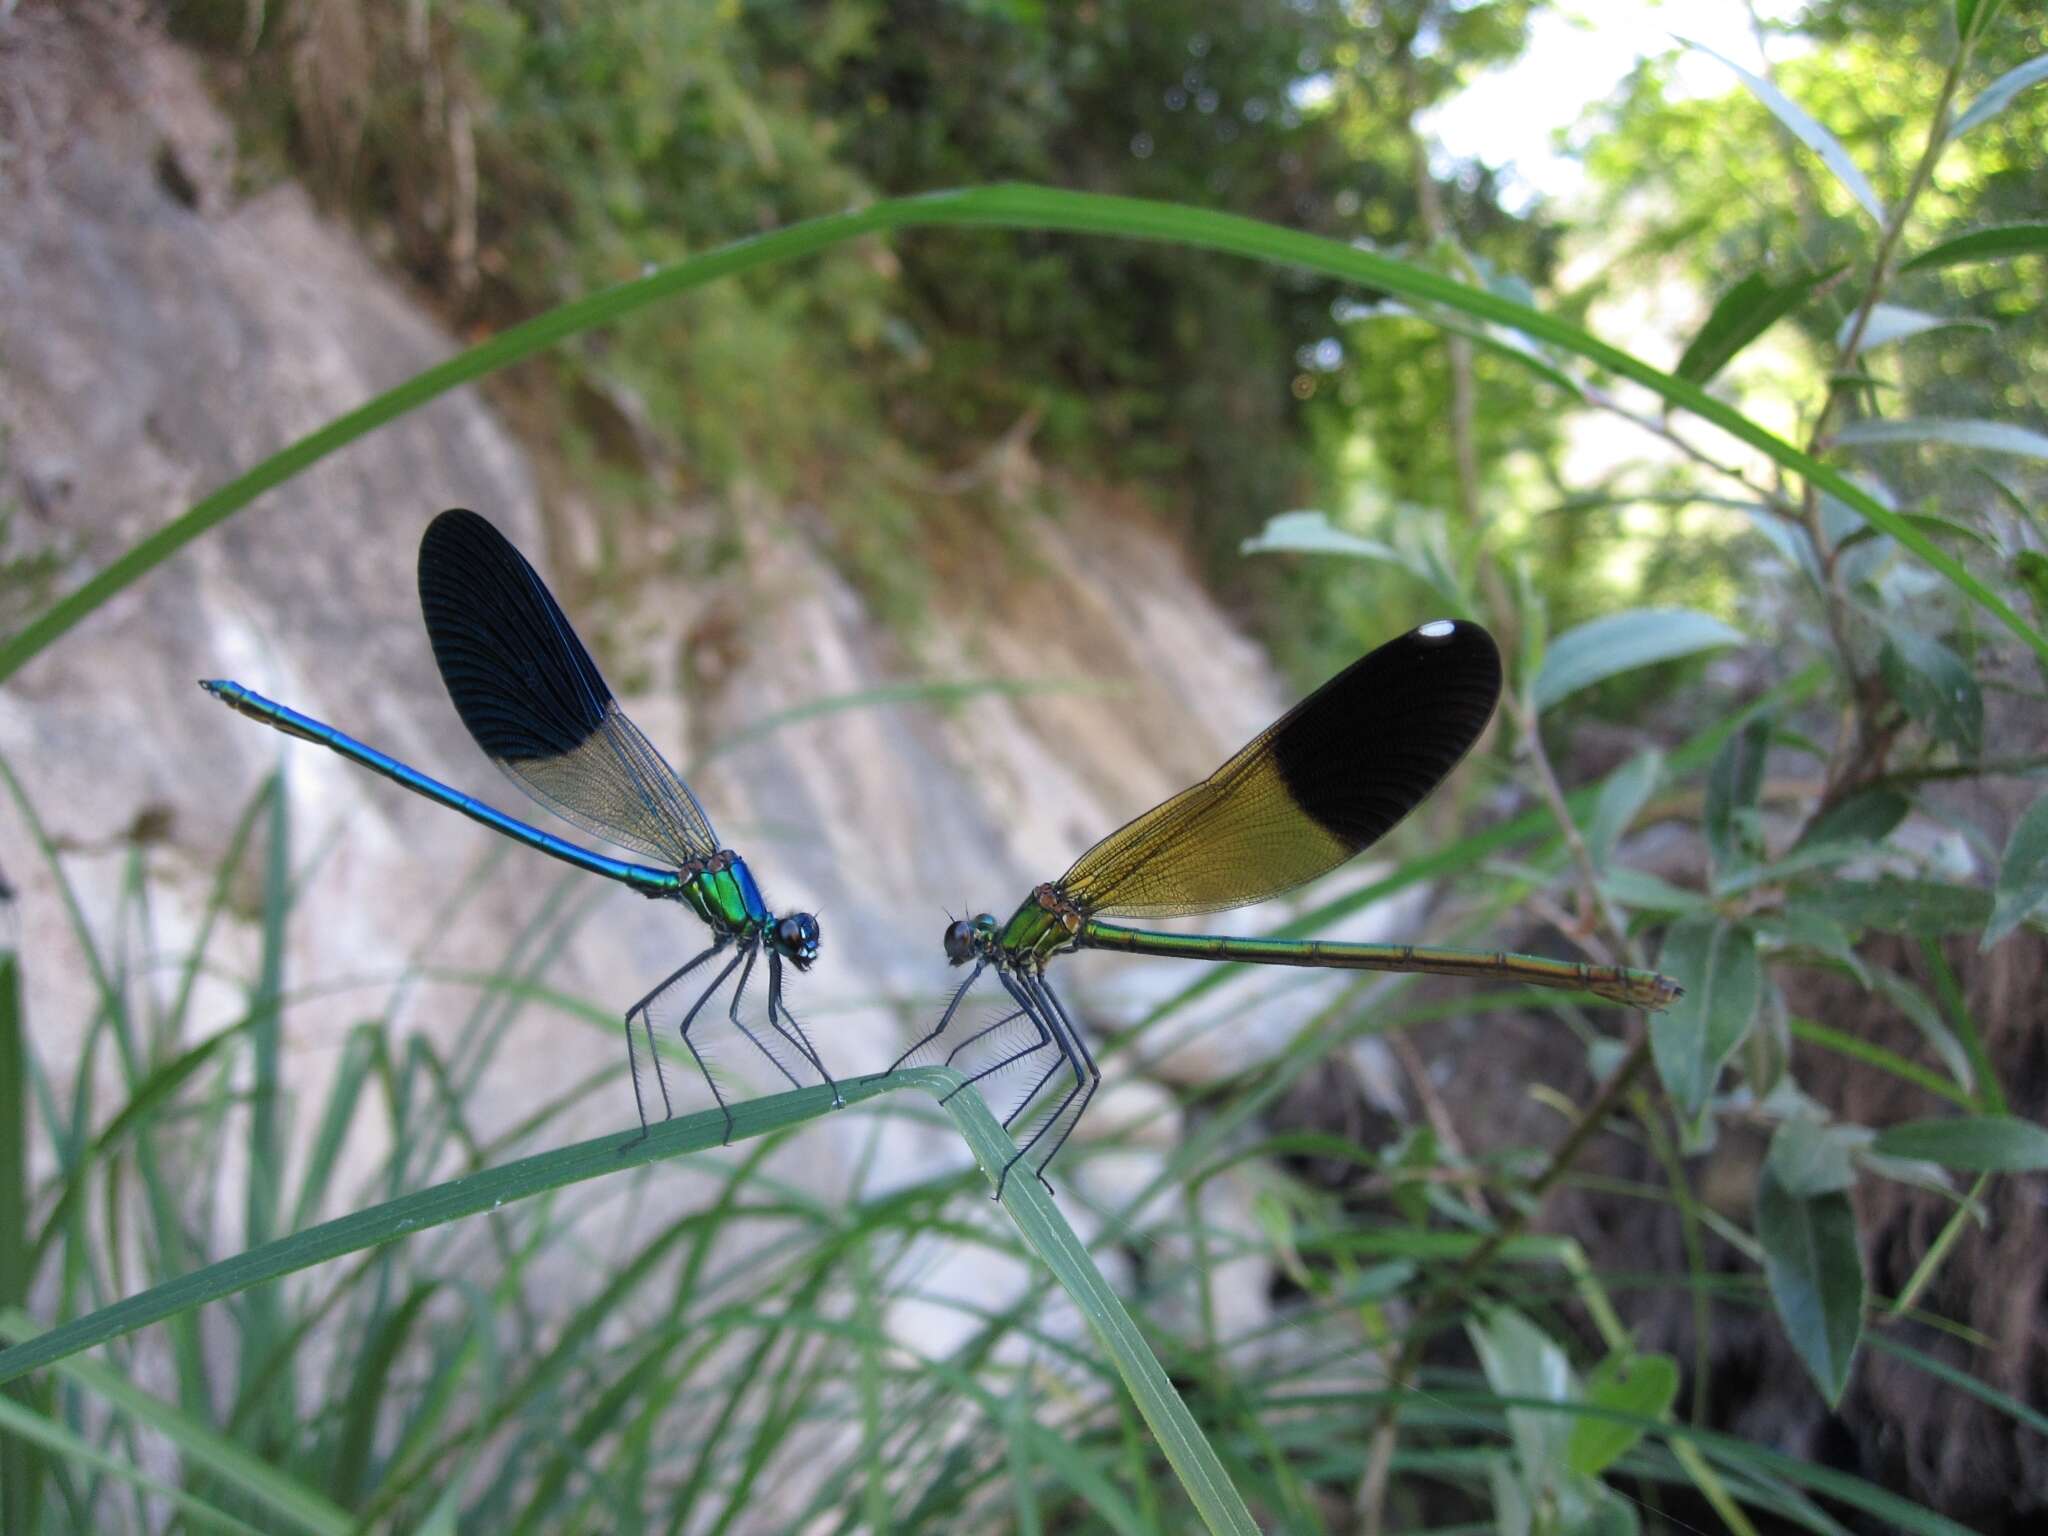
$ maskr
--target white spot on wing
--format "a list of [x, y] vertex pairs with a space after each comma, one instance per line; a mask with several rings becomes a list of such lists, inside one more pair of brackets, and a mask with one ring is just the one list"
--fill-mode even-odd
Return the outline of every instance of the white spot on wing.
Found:
[[1453, 620], [1440, 619], [1427, 622], [1417, 628], [1414, 633], [1420, 638], [1430, 640], [1446, 639], [1454, 633], [1455, 627]]

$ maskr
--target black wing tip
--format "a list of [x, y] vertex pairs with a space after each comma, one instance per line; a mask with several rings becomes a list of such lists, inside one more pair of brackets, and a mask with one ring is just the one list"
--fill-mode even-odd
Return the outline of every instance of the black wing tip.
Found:
[[1484, 626], [1463, 619], [1432, 619], [1377, 647], [1332, 679], [1281, 722], [1273, 747], [1275, 765], [1300, 811], [1355, 850], [1369, 846], [1427, 797], [1480, 737], [1497, 701], [1503, 676], [1498, 646]]
[[504, 533], [487, 518], [468, 508], [456, 507], [444, 510], [431, 519], [422, 535], [422, 554], [435, 545], [482, 541], [489, 544], [513, 547]]
[[1405, 635], [1388, 644], [1395, 647], [1408, 647], [1430, 651], [1465, 650], [1475, 653], [1489, 653], [1498, 661], [1499, 653], [1498, 646], [1490, 632], [1481, 624], [1468, 619], [1436, 618], [1418, 625]]

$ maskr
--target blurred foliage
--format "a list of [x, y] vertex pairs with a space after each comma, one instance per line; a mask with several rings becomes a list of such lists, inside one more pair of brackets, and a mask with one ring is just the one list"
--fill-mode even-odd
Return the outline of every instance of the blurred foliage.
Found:
[[[1238, 0], [1190, 13], [1170, 0], [1112, 0], [1075, 7], [932, 0], [733, 5], [650, 0], [474, 0], [433, 7], [393, 0], [182, 0], [172, 11], [184, 35], [212, 46], [259, 174], [299, 173], [371, 228], [378, 244], [467, 324], [496, 326], [698, 249], [873, 197], [1012, 178], [1221, 207], [1319, 233], [1403, 245], [1416, 227], [1416, 165], [1405, 126], [1412, 111], [1518, 46], [1528, 2], [1367, 12], [1321, 0]], [[1058, 509], [1007, 506], [970, 472], [991, 445], [1019, 433], [1044, 460], [1089, 478], [1134, 484], [1186, 528], [1223, 585], [1280, 598], [1318, 577], [1217, 561], [1269, 513], [1317, 493], [1338, 466], [1323, 449], [1342, 436], [1406, 445], [1385, 470], [1391, 493], [1414, 496], [1443, 468], [1428, 427], [1445, 386], [1440, 351], [1420, 325], [1338, 326], [1331, 282], [1154, 245], [959, 232], [826, 256], [793, 280], [779, 273], [693, 297], [561, 359], [543, 398], [567, 435], [585, 431], [572, 404], [584, 386], [618, 399], [643, 436], [623, 463], [654, 497], [746, 479], [817, 513], [835, 549], [887, 611], [915, 613], [921, 538], [961, 539], [992, 520]], [[1460, 236], [1503, 269], [1542, 282], [1555, 236], [1502, 211], [1482, 173], [1444, 186]], [[1488, 446], [1542, 441], [1542, 418], [1508, 385]]]

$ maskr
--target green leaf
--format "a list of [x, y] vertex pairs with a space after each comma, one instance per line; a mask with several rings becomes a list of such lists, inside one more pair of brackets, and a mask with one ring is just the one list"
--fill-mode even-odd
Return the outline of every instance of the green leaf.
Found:
[[[1996, 329], [1990, 322], [1974, 317], [1951, 318], [1931, 314], [1896, 305], [1880, 303], [1873, 306], [1859, 342], [1859, 355], [1928, 332], [1944, 329], [1974, 329], [1990, 332]], [[1835, 340], [1838, 348], [1846, 346], [1857, 317], [1852, 312], [1837, 329]]]
[[[1662, 1418], [1670, 1409], [1680, 1383], [1677, 1362], [1666, 1354], [1611, 1353], [1592, 1371], [1585, 1384], [1583, 1399], [1591, 1405], [1653, 1421]], [[1595, 1477], [1635, 1446], [1647, 1430], [1647, 1425], [1584, 1416], [1574, 1422], [1567, 1450], [1567, 1463], [1572, 1471]]]
[[2039, 459], [2048, 459], [2048, 436], [2009, 424], [1976, 419], [1906, 418], [1893, 420], [1869, 420], [1850, 423], [1836, 433], [1835, 440], [1839, 445], [1857, 447], [1912, 443], [1934, 443], [2006, 453]]
[[[1898, 268], [1901, 273], [1998, 260], [2048, 250], [2048, 222], [2019, 222], [1977, 229], [1946, 239], [1908, 259]], [[2044, 56], [2039, 62], [2048, 64], [2048, 56]]]
[[1705, 897], [1673, 885], [1648, 872], [1625, 867], [1609, 869], [1600, 878], [1600, 888], [1611, 900], [1628, 909], [1645, 912], [1680, 913], [1697, 910], [1705, 904]]
[[1800, 1197], [1785, 1188], [1767, 1162], [1759, 1178], [1755, 1214], [1756, 1234], [1765, 1256], [1765, 1271], [1775, 1307], [1789, 1339], [1831, 1407], [1837, 1404], [1847, 1384], [1861, 1333], [1866, 1280], [1850, 1200], [1844, 1192]]
[[[1950, 518], [1928, 513], [1902, 512], [1900, 516], [1913, 526], [1931, 535], [1967, 540], [1988, 551], [1996, 552], [1999, 548], [1997, 542], [1980, 530]], [[1864, 524], [1841, 538], [1839, 548], [1846, 548], [1865, 541], [1883, 538], [1870, 524]]]
[[1771, 83], [1703, 44], [1681, 37], [1679, 41], [1713, 57], [1729, 67], [1788, 130], [1820, 158], [1881, 228], [1885, 222], [1885, 210], [1875, 191], [1838, 140], [1831, 133]]
[[[1390, 298], [1371, 303], [1342, 304], [1337, 314], [1341, 320], [1368, 321], [1381, 318], [1418, 320], [1468, 338], [1476, 345], [1524, 367], [1578, 399], [1585, 398], [1585, 386], [1542, 353], [1522, 334], [1508, 329], [1474, 323], [1439, 305], [1411, 304]], [[1521, 294], [1509, 294], [1516, 302], [1531, 302]], [[1488, 285], [1496, 292], [1502, 292], [1502, 285]]]
[[1885, 787], [1873, 787], [1859, 791], [1829, 807], [1811, 822], [1800, 838], [1798, 848], [1809, 848], [1832, 844], [1871, 846], [1881, 843], [1903, 820], [1912, 807], [1906, 795]]
[[1604, 616], [1575, 627], [1551, 643], [1534, 684], [1533, 697], [1538, 710], [1550, 708], [1569, 695], [1619, 673], [1722, 646], [1741, 643], [1744, 637], [1724, 622], [1705, 613], [1683, 609], [1640, 609]]
[[1741, 1043], [1754, 1020], [1761, 993], [1761, 975], [1754, 932], [1708, 914], [1681, 917], [1667, 933], [1658, 968], [1687, 989], [1671, 1007], [1651, 1017], [1651, 1040], [1654, 1060], [1666, 1088], [1685, 1116], [1697, 1116], [1710, 1094], [1721, 1066]]
[[2036, 799], [2016, 825], [2003, 856], [1993, 909], [1980, 948], [1989, 950], [2048, 902], [2048, 793]]
[[2024, 550], [2014, 558], [2014, 576], [2024, 586], [2038, 611], [2048, 615], [2048, 556], [2033, 550]]
[[2048, 1129], [2026, 1120], [2001, 1114], [1912, 1121], [1890, 1127], [1877, 1134], [1873, 1149], [1883, 1155], [1934, 1162], [1950, 1168], [1972, 1172], [2033, 1172], [2048, 1170]]
[[1881, 968], [1869, 972], [1867, 984], [1900, 1012], [1919, 1033], [1953, 1080], [1967, 1089], [1974, 1088], [1976, 1074], [1971, 1055], [1934, 1002], [1913, 982], [1888, 970]]
[[1839, 263], [1824, 269], [1801, 268], [1777, 283], [1762, 272], [1750, 273], [1720, 296], [1673, 371], [1679, 377], [1703, 384], [1716, 375], [1729, 361], [1777, 321], [1803, 303], [1818, 286], [1839, 274], [1845, 264]]
[[1242, 541], [1239, 550], [1244, 554], [1280, 552], [1342, 555], [1375, 560], [1411, 569], [1411, 562], [1395, 548], [1382, 542], [1363, 538], [1333, 526], [1324, 512], [1316, 510], [1295, 510], [1271, 516], [1259, 533]]
[[1762, 935], [1780, 948], [1803, 949], [1833, 960], [1857, 979], [1867, 985], [1869, 973], [1855, 950], [1853, 941], [1846, 929], [1832, 917], [1812, 911], [1795, 900], [1790, 900], [1780, 912], [1756, 914], [1752, 919]]
[[1873, 881], [1836, 880], [1815, 888], [1804, 897], [1809, 907], [1835, 919], [1857, 933], [1868, 929], [1933, 937], [1978, 929], [1988, 921], [1993, 903], [1989, 891], [1926, 880], [1887, 877]]
[[1847, 1191], [1856, 1184], [1855, 1154], [1871, 1141], [1872, 1133], [1862, 1126], [1830, 1125], [1802, 1116], [1783, 1121], [1773, 1135], [1765, 1162], [1783, 1189], [1798, 1198]]
[[1961, 658], [1938, 641], [1902, 627], [1892, 629], [1880, 652], [1880, 671], [1889, 689], [1908, 714], [1936, 739], [1954, 745], [1966, 758], [1976, 756], [1982, 742], [1983, 700], [1976, 681]]
[[1662, 752], [1651, 749], [1638, 754], [1612, 772], [1600, 788], [1592, 815], [1585, 826], [1585, 842], [1595, 867], [1605, 866], [1622, 836], [1634, 822], [1662, 775], [1664, 760]]
[[[1509, 1306], [1499, 1304], [1466, 1321], [1466, 1330], [1491, 1388], [1502, 1395], [1565, 1403], [1577, 1396], [1568, 1360], [1562, 1348], [1523, 1314]], [[1507, 1410], [1509, 1428], [1525, 1478], [1535, 1479], [1562, 1460], [1571, 1430], [1571, 1419], [1557, 1414], [1511, 1408]]]
[[2005, 0], [1956, 0], [1957, 28], [1959, 39], [1969, 40], [1986, 30], [2003, 6]]
[[1948, 136], [1951, 141], [1972, 130], [2000, 112], [2021, 92], [2048, 77], [2048, 54], [2041, 54], [2014, 68], [1987, 87], [1953, 124]]
[[1764, 847], [1756, 808], [1761, 789], [1765, 759], [1772, 734], [1772, 721], [1760, 717], [1729, 738], [1710, 767], [1705, 790], [1704, 819], [1706, 836], [1718, 876], [1725, 877], [1756, 862]]

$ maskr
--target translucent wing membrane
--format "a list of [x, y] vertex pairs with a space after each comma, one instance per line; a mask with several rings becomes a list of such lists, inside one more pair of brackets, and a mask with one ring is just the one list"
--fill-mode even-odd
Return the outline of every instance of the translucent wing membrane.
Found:
[[1088, 914], [1154, 917], [1220, 911], [1267, 899], [1326, 873], [1384, 835], [1437, 786], [1478, 738], [1497, 701], [1502, 676], [1498, 651], [1485, 629], [1467, 622], [1435, 621], [1370, 652], [1297, 705], [1207, 778], [1126, 824], [1083, 855], [1058, 884]]
[[478, 745], [531, 796], [574, 824], [608, 841], [676, 864], [717, 851], [716, 834], [690, 789], [624, 714], [561, 610], [531, 565], [488, 521], [472, 512], [452, 509], [435, 518], [422, 538], [418, 574], [422, 611], [439, 669], [455, 707]]

